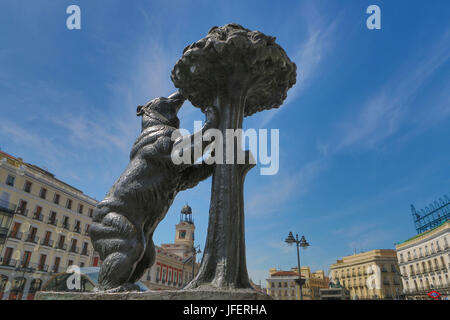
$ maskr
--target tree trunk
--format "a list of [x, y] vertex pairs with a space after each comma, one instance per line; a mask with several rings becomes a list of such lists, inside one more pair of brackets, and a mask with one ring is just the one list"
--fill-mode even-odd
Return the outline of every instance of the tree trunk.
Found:
[[244, 211], [243, 188], [246, 173], [255, 165], [249, 163], [247, 154], [245, 164], [236, 164], [236, 153], [238, 149], [242, 152], [241, 138], [234, 138], [235, 153], [233, 164], [227, 164], [227, 152], [226, 129], [242, 129], [245, 101], [245, 95], [244, 90], [227, 90], [235, 92], [220, 94], [216, 100], [216, 105], [219, 109], [220, 115], [220, 122], [219, 129], [223, 135], [223, 164], [216, 164], [213, 175], [212, 182], [208, 232], [204, 253], [198, 274], [186, 288], [191, 289], [202, 287], [212, 287], [225, 289], [244, 288], [251, 288], [246, 267], [245, 240]]

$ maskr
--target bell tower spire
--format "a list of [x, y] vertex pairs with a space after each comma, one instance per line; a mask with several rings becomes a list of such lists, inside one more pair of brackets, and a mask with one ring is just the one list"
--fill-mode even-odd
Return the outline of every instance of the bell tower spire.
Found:
[[180, 222], [176, 226], [175, 244], [183, 245], [187, 245], [187, 247], [192, 248], [194, 245], [194, 239], [195, 227], [192, 216], [192, 208], [187, 204], [181, 209], [180, 216]]

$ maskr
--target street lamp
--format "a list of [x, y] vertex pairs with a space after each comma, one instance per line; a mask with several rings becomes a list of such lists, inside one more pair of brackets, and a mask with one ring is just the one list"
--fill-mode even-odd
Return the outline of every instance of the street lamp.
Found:
[[[184, 268], [185, 264], [192, 260], [192, 276], [191, 281], [194, 277], [194, 270], [196, 259], [195, 260], [196, 254], [201, 254], [200, 245], [199, 245], [195, 247], [193, 246], [190, 250], [190, 251], [192, 254], [192, 255], [183, 261], [182, 272], [182, 280], [184, 283]], [[186, 285], [186, 284], [187, 283], [183, 284]]]
[[196, 255], [201, 253], [200, 246], [199, 244], [198, 246], [194, 247], [192, 247], [192, 251], [191, 251], [193, 255], [192, 256], [192, 280], [194, 277], [194, 270], [196, 259]]
[[300, 290], [300, 300], [303, 300], [302, 287], [301, 269], [300, 262], [299, 247], [301, 247], [305, 249], [310, 245], [306, 240], [304, 236], [303, 235], [299, 241], [298, 234], [296, 234], [296, 238], [295, 239], [291, 231], [289, 234], [285, 241], [288, 245], [292, 245], [294, 243], [296, 244], [297, 250], [298, 269], [299, 277], [298, 281]]

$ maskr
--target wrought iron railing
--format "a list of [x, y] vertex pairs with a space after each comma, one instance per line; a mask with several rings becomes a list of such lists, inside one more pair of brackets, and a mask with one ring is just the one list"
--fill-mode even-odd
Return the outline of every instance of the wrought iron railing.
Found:
[[21, 240], [23, 235], [23, 233], [22, 232], [14, 231], [10, 231], [9, 236], [7, 237], [14, 239]]

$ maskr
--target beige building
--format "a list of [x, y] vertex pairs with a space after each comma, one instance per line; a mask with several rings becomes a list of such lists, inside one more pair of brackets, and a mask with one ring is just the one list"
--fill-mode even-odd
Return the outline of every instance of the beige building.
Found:
[[197, 250], [194, 243], [195, 226], [192, 217], [192, 209], [187, 205], [182, 208], [180, 216], [180, 221], [175, 227], [175, 242], [171, 244], [161, 244], [161, 246], [155, 246], [156, 252], [156, 256], [155, 263], [146, 272], [140, 281], [144, 283], [150, 290], [171, 290], [180, 289], [185, 285], [190, 282], [197, 272], [200, 265], [196, 262], [197, 258]]
[[438, 226], [430, 230], [421, 233], [403, 242], [396, 245], [397, 255], [403, 282], [404, 294], [406, 299], [429, 299], [427, 294], [434, 289], [441, 294], [441, 298], [448, 298], [450, 291], [450, 281], [449, 277], [450, 259], [450, 249], [449, 245], [450, 239], [450, 221], [445, 221]]
[[402, 291], [400, 276], [397, 260], [396, 251], [389, 249], [377, 249], [344, 257], [330, 267], [331, 280], [349, 290], [351, 299], [396, 299], [400, 298]]
[[[278, 300], [300, 300], [300, 288], [296, 280], [298, 280], [298, 268], [292, 268], [290, 271], [278, 270], [272, 267], [269, 271], [269, 278], [267, 278], [267, 294]], [[309, 267], [301, 267], [301, 277], [305, 282], [302, 286], [302, 292], [303, 300], [320, 300], [320, 288], [328, 288], [329, 280], [325, 275], [323, 270], [319, 270], [313, 273], [311, 272]]]
[[92, 214], [97, 201], [77, 189], [58, 179], [51, 173], [34, 165], [26, 163], [22, 160], [0, 151], [0, 299], [32, 299], [35, 293], [49, 278], [51, 274], [65, 271], [68, 266], [75, 265], [82, 267], [96, 264], [88, 232], [92, 219]]

